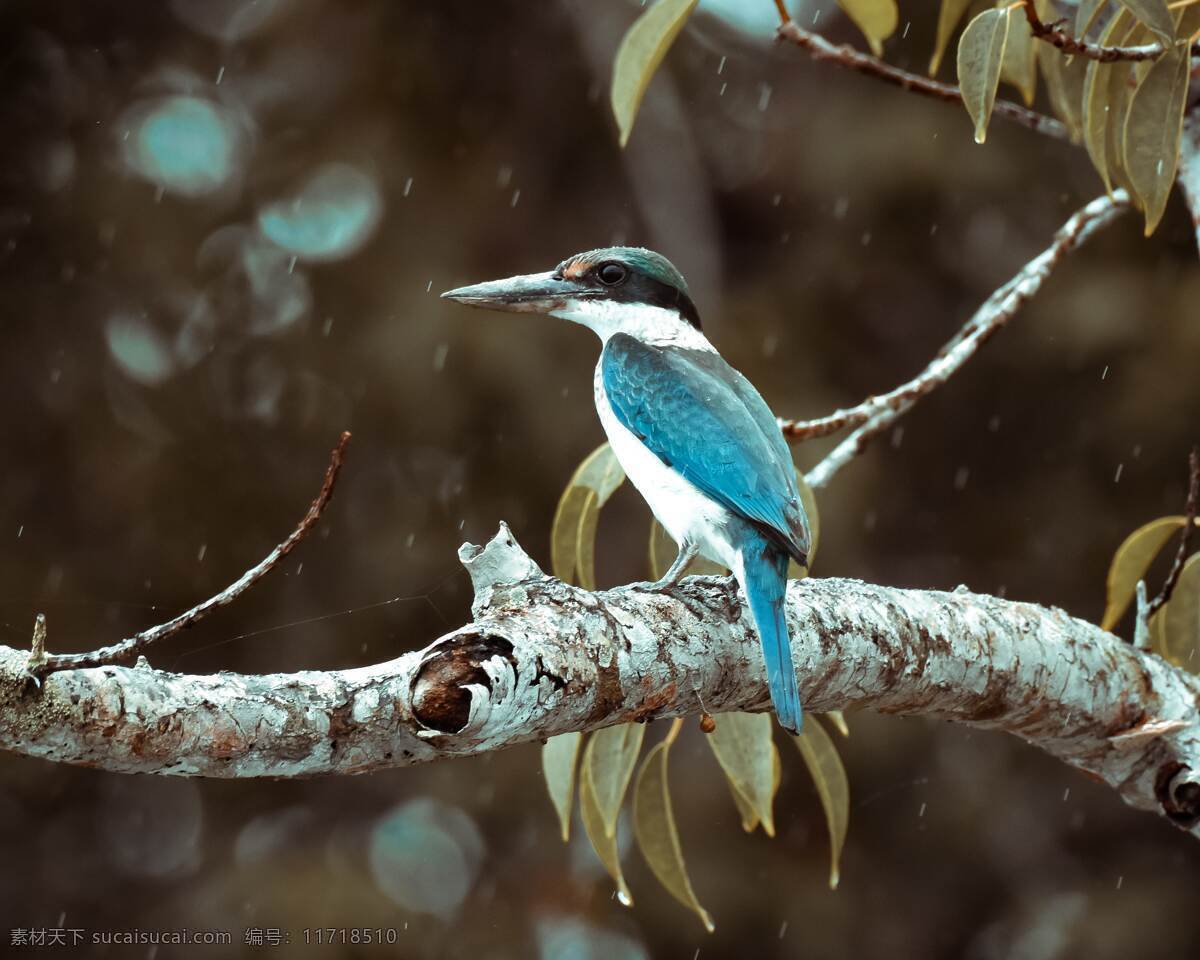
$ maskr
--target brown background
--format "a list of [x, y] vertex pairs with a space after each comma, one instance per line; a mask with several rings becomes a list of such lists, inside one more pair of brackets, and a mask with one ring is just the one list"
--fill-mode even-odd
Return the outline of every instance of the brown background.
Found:
[[[435, 299], [447, 286], [549, 267], [574, 251], [621, 240], [658, 247], [687, 274], [710, 336], [783, 415], [815, 416], [892, 386], [918, 369], [994, 287], [1045, 245], [1062, 220], [1100, 189], [1081, 151], [997, 121], [985, 148], [974, 146], [965, 114], [773, 47], [708, 16], [696, 16], [653, 85], [628, 151], [619, 152], [606, 104], [607, 70], [636, 5], [593, 2], [288, 2], [252, 37], [226, 44], [189, 27], [170, 4], [90, 1], [0, 7], [0, 570], [0, 636], [25, 645], [35, 611], [47, 612], [53, 650], [92, 648], [159, 620], [220, 588], [266, 552], [303, 513], [340, 429], [356, 434], [338, 494], [317, 535], [252, 595], [156, 652], [154, 665], [183, 671], [323, 669], [378, 661], [426, 643], [468, 616], [469, 591], [454, 550], [489, 537], [503, 518], [543, 565], [554, 503], [575, 464], [603, 438], [591, 405], [592, 336], [561, 321], [471, 312]], [[697, 891], [718, 922], [712, 937], [657, 887], [632, 848], [626, 859], [638, 906], [624, 909], [581, 838], [560, 844], [534, 749], [353, 779], [257, 783], [122, 777], [0, 757], [0, 928], [31, 927], [231, 929], [238, 954], [244, 927], [395, 926], [403, 957], [668, 957], [1177, 958], [1197, 955], [1200, 847], [1162, 821], [1125, 808], [1113, 794], [1012, 739], [924, 721], [855, 715], [843, 751], [854, 794], [841, 890], [827, 891], [824, 819], [797, 756], [786, 752], [776, 840], [744, 835], [701, 735], [690, 726], [672, 756], [681, 833]], [[1197, 437], [1200, 265], [1179, 200], [1150, 241], [1130, 216], [1074, 258], [966, 371], [846, 470], [820, 499], [824, 532], [816, 572], [899, 585], [1001, 592], [1098, 618], [1108, 557], [1133, 526], [1181, 506], [1185, 449]], [[378, 181], [383, 215], [368, 245], [346, 260], [296, 266], [312, 300], [296, 322], [264, 334], [263, 309], [199, 255], [205, 240], [227, 225], [253, 226], [256, 212], [329, 161], [349, 162]], [[184, 89], [217, 98], [247, 122], [235, 184], [205, 197], [161, 196], [122, 162], [123, 118], [134, 101]], [[182, 302], [210, 307], [200, 359], [151, 386], [125, 374], [109, 346], [112, 317], [130, 311], [170, 338], [186, 323]], [[600, 570], [609, 585], [644, 577], [645, 506], [625, 488], [601, 520]], [[904, 5], [912, 30], [888, 43], [888, 58], [920, 70], [930, 53], [934, 7]], [[441, 891], [459, 883], [467, 892], [435, 916], [404, 907], [406, 891]], [[826, 11], [821, 29], [862, 45], [843, 19]], [[824, 449], [815, 443], [796, 452], [809, 465]]]

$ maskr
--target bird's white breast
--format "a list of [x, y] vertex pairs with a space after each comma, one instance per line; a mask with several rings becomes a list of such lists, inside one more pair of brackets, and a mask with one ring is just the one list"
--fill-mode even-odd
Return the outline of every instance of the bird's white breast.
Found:
[[729, 542], [731, 512], [706, 495], [676, 471], [668, 467], [617, 419], [604, 389], [601, 368], [598, 364], [595, 375], [594, 388], [597, 411], [614, 453], [628, 477], [647, 502], [655, 516], [677, 544], [685, 540], [696, 543], [706, 558], [732, 569], [737, 561], [737, 552]]

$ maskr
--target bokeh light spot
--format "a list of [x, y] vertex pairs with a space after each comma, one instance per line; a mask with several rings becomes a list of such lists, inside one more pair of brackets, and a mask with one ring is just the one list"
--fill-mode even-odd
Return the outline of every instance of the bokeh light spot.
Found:
[[299, 258], [309, 260], [332, 260], [346, 257], [360, 249], [378, 224], [382, 211], [382, 195], [375, 180], [356, 168], [345, 164], [330, 164], [320, 169], [293, 198], [274, 202], [259, 212], [258, 222], [263, 234], [280, 247]]
[[200, 196], [217, 190], [226, 184], [235, 171], [236, 136], [234, 126], [216, 105], [204, 99], [174, 95], [134, 110], [135, 115], [126, 148], [126, 160], [131, 169], [140, 176], [169, 190], [188, 196]]

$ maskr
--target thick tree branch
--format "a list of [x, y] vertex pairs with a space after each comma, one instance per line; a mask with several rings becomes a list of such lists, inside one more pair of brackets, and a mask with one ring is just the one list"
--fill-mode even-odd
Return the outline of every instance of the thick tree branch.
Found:
[[[362, 772], [490, 751], [575, 730], [682, 715], [769, 708], [769, 699], [757, 637], [729, 579], [689, 578], [668, 595], [623, 588], [594, 594], [544, 576], [503, 527], [485, 548], [465, 546], [460, 552], [475, 587], [474, 622], [388, 664], [348, 670], [263, 676], [187, 676], [138, 667], [109, 666], [52, 673], [39, 691], [24, 681], [24, 653], [0, 646], [0, 747], [32, 756], [115, 771], [213, 777], [293, 777]], [[885, 713], [929, 716], [1012, 733], [1104, 781], [1139, 809], [1153, 810], [1200, 836], [1200, 680], [1060, 610], [968, 593], [903, 590], [838, 579], [805, 579], [789, 587], [788, 615], [802, 696], [809, 710], [870, 709]]]
[[1182, 188], [1194, 226], [1198, 249], [1200, 249], [1200, 79], [1194, 75], [1191, 92], [1190, 105], [1185, 113], [1182, 137], [1178, 176], [1178, 181]]
[[[914, 92], [947, 102], [962, 103], [962, 96], [960, 88], [899, 69], [873, 56], [861, 52], [847, 45], [835, 45], [821, 36], [803, 29], [791, 19], [779, 26], [776, 37], [790, 42], [806, 50], [815, 60], [832, 62]], [[1070, 140], [1066, 127], [1057, 120], [1009, 101], [997, 99], [994, 104], [993, 115], [1018, 123], [1036, 132], [1062, 140]]]
[[315, 525], [332, 496], [351, 435], [348, 431], [342, 433], [331, 454], [330, 461], [320, 491], [293, 532], [262, 560], [222, 591], [165, 623], [149, 628], [119, 642], [88, 653], [45, 655], [46, 627], [44, 617], [39, 613], [32, 652], [27, 663], [28, 674], [36, 679], [55, 671], [128, 662], [154, 644], [193, 625], [209, 613], [235, 600], [275, 568], [305, 537]]
[[787, 439], [794, 442], [852, 427], [857, 429], [805, 476], [812, 488], [825, 487], [837, 472], [861, 452], [873, 437], [888, 429], [923, 397], [947, 381], [1034, 295], [1066, 255], [1081, 245], [1097, 230], [1106, 226], [1129, 207], [1128, 195], [1119, 189], [1111, 196], [1099, 197], [1074, 214], [1057, 233], [1051, 245], [993, 293], [920, 374], [886, 394], [869, 398], [858, 405], [812, 421], [779, 421]]

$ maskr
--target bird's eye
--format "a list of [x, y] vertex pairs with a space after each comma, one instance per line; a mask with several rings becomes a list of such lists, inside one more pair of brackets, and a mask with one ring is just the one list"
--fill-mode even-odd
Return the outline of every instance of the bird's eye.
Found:
[[601, 266], [598, 271], [597, 275], [601, 282], [607, 285], [612, 286], [622, 283], [627, 277], [628, 273], [626, 268], [622, 264], [615, 262], [610, 262]]

